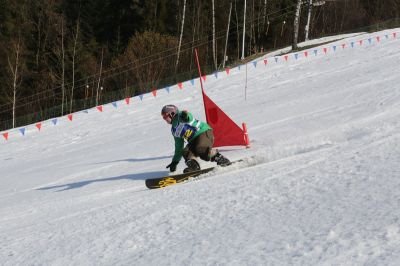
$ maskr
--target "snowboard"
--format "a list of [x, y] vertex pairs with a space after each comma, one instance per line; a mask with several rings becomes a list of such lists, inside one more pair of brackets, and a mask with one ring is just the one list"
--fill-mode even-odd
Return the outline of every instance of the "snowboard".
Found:
[[218, 166], [205, 168], [197, 171], [194, 171], [186, 173], [172, 175], [156, 178], [146, 179], [145, 182], [146, 187], [150, 189], [155, 189], [162, 188], [168, 186], [177, 184], [186, 181], [190, 178], [196, 177], [203, 174], [207, 173], [213, 170], [217, 167], [228, 167], [228, 166], [241, 161], [243, 160], [239, 160], [237, 161], [231, 162], [231, 164], [224, 166]]
[[210, 168], [206, 168], [199, 170], [186, 173], [178, 174], [167, 176], [156, 178], [146, 179], [145, 182], [147, 188], [152, 189], [162, 188], [168, 186], [180, 183], [185, 181], [189, 179], [190, 178], [196, 177], [202, 174], [212, 171], [215, 167], [208, 167]]

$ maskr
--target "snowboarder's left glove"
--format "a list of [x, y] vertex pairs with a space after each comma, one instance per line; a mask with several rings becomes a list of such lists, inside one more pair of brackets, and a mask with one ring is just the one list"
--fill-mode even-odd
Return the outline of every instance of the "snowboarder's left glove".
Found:
[[177, 164], [180, 162], [173, 161], [168, 165], [167, 164], [166, 168], [169, 168], [171, 172], [177, 171], [176, 170]]

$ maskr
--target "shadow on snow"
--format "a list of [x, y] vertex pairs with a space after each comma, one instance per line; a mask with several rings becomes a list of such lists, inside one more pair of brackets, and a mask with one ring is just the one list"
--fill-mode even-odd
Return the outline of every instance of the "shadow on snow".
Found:
[[36, 190], [57, 190], [54, 192], [61, 192], [66, 190], [82, 188], [83, 187], [93, 183], [106, 182], [122, 180], [144, 180], [150, 178], [154, 178], [162, 176], [168, 175], [169, 171], [156, 171], [152, 172], [148, 172], [118, 176], [106, 178], [95, 179], [89, 180], [70, 183], [53, 186], [51, 186], [39, 188]]

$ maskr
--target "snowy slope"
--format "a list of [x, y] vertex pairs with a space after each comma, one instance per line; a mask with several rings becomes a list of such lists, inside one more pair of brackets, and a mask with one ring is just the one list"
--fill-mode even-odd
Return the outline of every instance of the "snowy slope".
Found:
[[[16, 130], [9, 132], [9, 140], [0, 140], [0, 260], [2, 265], [400, 265], [400, 78], [399, 74], [400, 57], [398, 28], [386, 31], [353, 36], [319, 48], [317, 56], [311, 48], [307, 57], [301, 52], [297, 61], [290, 54], [288, 59], [268, 57], [267, 66], [260, 57], [256, 69], [251, 62], [245, 67], [231, 69], [231, 73], [220, 72], [217, 78], [209, 75], [204, 85], [208, 95], [238, 123], [247, 122], [252, 148], [228, 147], [220, 150], [231, 159], [246, 158], [242, 165], [219, 170], [187, 183], [158, 190], [147, 190], [144, 185], [144, 178], [167, 174], [165, 167], [170, 161], [173, 153], [173, 142], [168, 126], [159, 115], [162, 105], [172, 103], [190, 110], [199, 118], [204, 118], [199, 82], [186, 82], [183, 89], [159, 90], [157, 96], [145, 95], [142, 102], [137, 96], [127, 106], [122, 100], [117, 107], [105, 105], [103, 113], [91, 108], [88, 113], [75, 113], [72, 121], [59, 117], [57, 126], [46, 120], [40, 131], [33, 125], [26, 128], [25, 137]], [[185, 167], [181, 161], [178, 172]]]

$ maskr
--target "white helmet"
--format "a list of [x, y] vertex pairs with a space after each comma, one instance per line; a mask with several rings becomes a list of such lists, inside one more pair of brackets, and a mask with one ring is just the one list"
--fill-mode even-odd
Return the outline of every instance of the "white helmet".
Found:
[[172, 120], [178, 112], [178, 108], [174, 105], [170, 104], [171, 105], [166, 105], [162, 108], [161, 113], [161, 114], [163, 117], [165, 119], [169, 117], [171, 121], [173, 121]]

